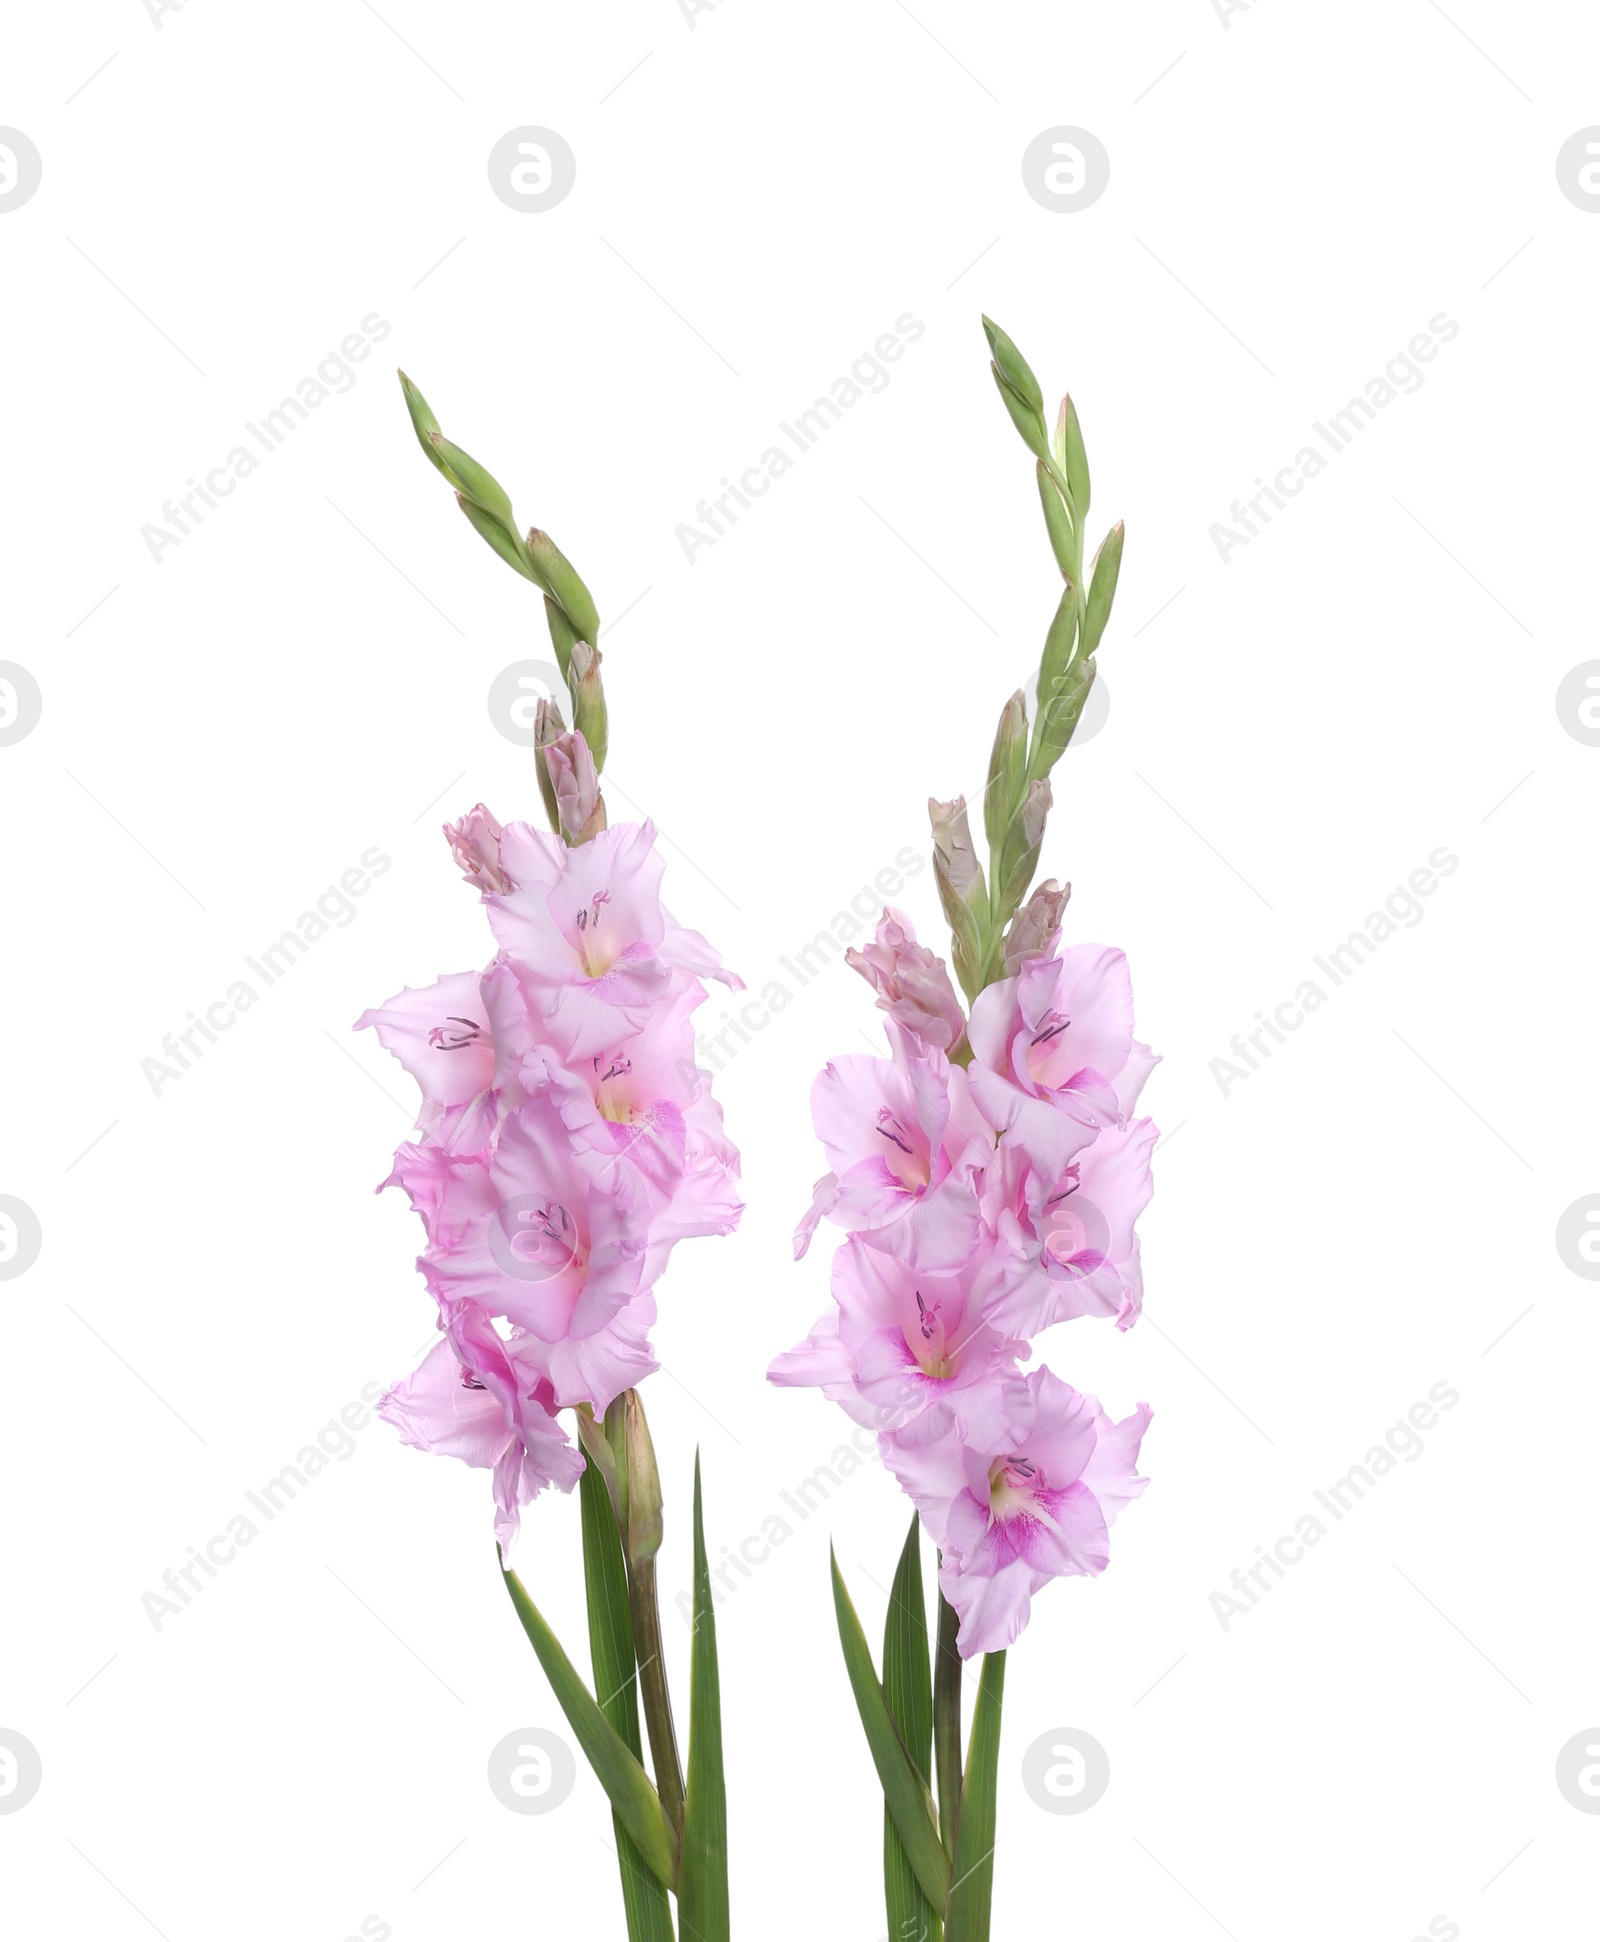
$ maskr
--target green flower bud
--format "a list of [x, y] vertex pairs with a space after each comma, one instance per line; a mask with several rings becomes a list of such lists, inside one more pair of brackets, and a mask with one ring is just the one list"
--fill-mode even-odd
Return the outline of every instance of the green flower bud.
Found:
[[1123, 550], [1124, 530], [1122, 522], [1118, 522], [1103, 541], [1094, 559], [1084, 626], [1084, 652], [1091, 656], [1098, 646], [1110, 613], [1118, 581]]
[[1086, 451], [1076, 413], [1070, 395], [1065, 395], [1060, 404], [1054, 440], [1056, 462], [1063, 474], [1080, 522], [1086, 519], [1090, 502], [1090, 479]]
[[460, 491], [461, 481], [452, 477], [443, 457], [432, 441], [439, 436], [440, 428], [426, 400], [404, 371], [398, 373], [411, 422], [421, 447], [431, 463]]
[[994, 364], [998, 373], [1043, 424], [1043, 395], [1037, 379], [1020, 352], [1006, 333], [985, 316], [982, 321]]
[[561, 607], [546, 593], [544, 602], [547, 624], [560, 671], [570, 684], [570, 655], [579, 637]]
[[441, 460], [441, 469], [457, 486], [458, 492], [502, 527], [516, 541], [517, 531], [510, 498], [494, 477], [467, 453], [434, 430], [427, 440]]
[[526, 552], [548, 594], [562, 609], [576, 638], [597, 645], [600, 628], [600, 620], [593, 599], [581, 578], [546, 533], [533, 528], [526, 536]]
[[1074, 582], [1079, 579], [1081, 570], [1081, 543], [1080, 530], [1071, 505], [1063, 495], [1054, 471], [1041, 459], [1036, 465], [1036, 477], [1047, 530], [1057, 564], [1065, 581]]
[[1008, 915], [1015, 910], [1031, 884], [1039, 859], [1047, 817], [1053, 801], [1050, 783], [1045, 776], [1029, 781], [1021, 804], [1006, 834], [1000, 861], [1001, 910]]
[[579, 640], [573, 646], [567, 673], [568, 685], [574, 708], [574, 725], [586, 740], [597, 772], [603, 769], [608, 743], [608, 717], [600, 673], [601, 653], [586, 640]]
[[624, 1392], [622, 1417], [625, 1460], [628, 1481], [626, 1549], [630, 1570], [636, 1570], [658, 1553], [663, 1537], [662, 1491], [653, 1445], [637, 1391]]
[[1042, 415], [1026, 401], [1005, 378], [997, 364], [991, 364], [991, 370], [1003, 402], [1023, 441], [1038, 459], [1047, 461], [1051, 458]]
[[535, 580], [535, 575], [529, 567], [514, 533], [459, 491], [455, 501], [472, 526], [500, 557], [523, 577], [531, 581]]
[[991, 856], [997, 853], [1025, 785], [1027, 763], [1028, 729], [1026, 706], [1022, 690], [1017, 690], [1006, 704], [1001, 715], [994, 742], [984, 800], [985, 831]]

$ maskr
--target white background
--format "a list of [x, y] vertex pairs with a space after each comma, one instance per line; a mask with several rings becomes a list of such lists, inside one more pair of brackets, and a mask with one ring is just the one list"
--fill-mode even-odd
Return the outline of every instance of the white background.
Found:
[[[578, 563], [608, 617], [612, 816], [654, 815], [669, 847], [669, 899], [758, 989], [905, 846], [926, 850], [925, 797], [980, 790], [994, 716], [1034, 666], [1057, 586], [1025, 453], [992, 391], [978, 314], [994, 314], [1086, 427], [1099, 528], [1124, 517], [1128, 557], [1101, 663], [1111, 718], [1061, 766], [1044, 868], [1074, 882], [1068, 932], [1128, 949], [1143, 1033], [1165, 1054], [1145, 1100], [1168, 1134], [1144, 1231], [1148, 1314], [1132, 1334], [1078, 1322], [1044, 1352], [1118, 1414], [1148, 1398], [1147, 1496], [1118, 1523], [1108, 1575], [1051, 1587], [1009, 1661], [995, 1935], [1407, 1941], [1444, 1914], [1470, 1939], [1589, 1933], [1599, 1823], [1561, 1798], [1556, 1752], [1600, 1717], [1593, 1620], [1595, 1288], [1557, 1256], [1557, 1218], [1600, 1184], [1593, 1132], [1593, 836], [1600, 757], [1557, 719], [1560, 678], [1594, 656], [1595, 218], [1559, 193], [1556, 152], [1599, 115], [1600, 28], [1576, 9], [1401, 5], [1101, 8], [884, 0], [805, 7], [432, 8], [411, 0], [247, 8], [94, 0], [11, 17], [0, 112], [44, 157], [39, 193], [3, 216], [8, 658], [38, 679], [43, 720], [0, 756], [9, 933], [0, 1186], [41, 1218], [38, 1264], [5, 1284], [0, 1722], [39, 1748], [45, 1784], [0, 1830], [9, 1929], [22, 1936], [344, 1939], [372, 1915], [405, 1942], [622, 1927], [604, 1800], [587, 1772], [559, 1813], [514, 1818], [485, 1783], [487, 1751], [516, 1727], [563, 1725], [496, 1581], [485, 1479], [406, 1450], [378, 1423], [158, 1631], [140, 1603], [354, 1397], [406, 1369], [432, 1328], [404, 1203], [370, 1193], [407, 1123], [405, 1079], [350, 1023], [368, 1003], [489, 956], [488, 932], [437, 831], [472, 803], [538, 818], [530, 758], [493, 729], [484, 697], [508, 662], [548, 655], [537, 599], [473, 537], [412, 442], [392, 365]], [[878, 1031], [868, 989], [835, 963], [744, 1048], [717, 1081], [749, 1189], [741, 1233], [681, 1248], [665, 1282], [650, 1410], [670, 1496], [665, 1578], [675, 1677], [686, 1671], [687, 1485], [701, 1445], [713, 1552], [746, 1539], [843, 1439], [838, 1412], [762, 1377], [825, 1301], [828, 1248], [793, 1266], [787, 1236], [821, 1166], [805, 1104], [815, 1069]], [[739, 1933], [880, 1937], [879, 1798], [837, 1656], [825, 1566], [831, 1534], [875, 1638], [906, 1505], [874, 1462], [727, 1599], [719, 1616]], [[690, 565], [673, 530], [908, 311], [926, 334], [758, 506]], [[155, 1097], [140, 1066], [372, 845], [393, 867], [199, 1064]], [[393, 328], [374, 356], [158, 566], [140, 532], [372, 312]], [[1288, 509], [1223, 564], [1209, 532], [1440, 312], [1460, 333]], [[1460, 868], [1260, 1070], [1224, 1095], [1210, 1065], [1441, 845]], [[1461, 1401], [1322, 1543], [1225, 1631], [1209, 1602], [1438, 1381]], [[489, 192], [491, 144], [529, 122], [559, 129], [578, 157], [576, 189], [546, 214], [513, 212]], [[1112, 157], [1109, 191], [1081, 213], [1049, 212], [1024, 193], [1023, 148], [1060, 123], [1092, 129]], [[1067, 1725], [1108, 1749], [1111, 1790], [1082, 1817], [1050, 1818], [1022, 1790], [1022, 1752]], [[549, 1499], [527, 1519], [522, 1573], [582, 1662], [576, 1500]], [[927, 869], [902, 898], [928, 938], [940, 933]]]

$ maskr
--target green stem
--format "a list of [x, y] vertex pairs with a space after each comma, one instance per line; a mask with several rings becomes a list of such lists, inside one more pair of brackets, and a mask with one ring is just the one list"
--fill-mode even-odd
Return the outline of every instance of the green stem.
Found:
[[657, 1789], [673, 1831], [682, 1833], [684, 1788], [664, 1663], [655, 1562], [653, 1556], [630, 1567], [628, 1575], [631, 1612], [641, 1698]]
[[987, 1654], [983, 1661], [969, 1744], [962, 1813], [953, 1868], [953, 1880], [946, 1910], [946, 1942], [990, 1942], [996, 1823], [997, 1784], [1006, 1654], [1002, 1651]]
[[938, 1597], [938, 1620], [933, 1700], [934, 1754], [938, 1794], [941, 1839], [948, 1855], [955, 1857], [962, 1787], [961, 1719], [962, 1667], [956, 1644], [959, 1618], [940, 1590]]

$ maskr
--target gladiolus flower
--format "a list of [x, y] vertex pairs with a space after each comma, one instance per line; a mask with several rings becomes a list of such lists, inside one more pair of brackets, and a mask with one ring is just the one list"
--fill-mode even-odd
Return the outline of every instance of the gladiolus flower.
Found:
[[1109, 1562], [1108, 1528], [1121, 1508], [1147, 1486], [1134, 1468], [1151, 1410], [1144, 1404], [1120, 1423], [1113, 1423], [1093, 1397], [1082, 1395], [1044, 1368], [1025, 1378], [1026, 1396], [1009, 1436], [972, 1442], [953, 1431], [933, 1443], [916, 1444], [893, 1436], [880, 1440], [884, 1461], [906, 1488], [943, 1555], [940, 1588], [961, 1619], [957, 1648], [963, 1657], [1007, 1648], [1026, 1625], [1033, 1595], [1054, 1577], [1099, 1574]]

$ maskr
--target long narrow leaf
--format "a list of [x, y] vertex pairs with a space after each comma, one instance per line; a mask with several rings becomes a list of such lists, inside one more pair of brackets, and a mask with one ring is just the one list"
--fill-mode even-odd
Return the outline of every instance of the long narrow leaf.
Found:
[[884, 1699], [861, 1625], [834, 1557], [830, 1554], [836, 1616], [850, 1683], [888, 1808], [900, 1836], [908, 1860], [928, 1900], [936, 1907], [944, 1906], [950, 1885], [950, 1863], [939, 1840], [934, 1806], [926, 1784], [901, 1739]]
[[958, 1616], [937, 1588], [938, 1621], [933, 1705], [935, 1758], [941, 1835], [946, 1854], [954, 1860], [959, 1817], [962, 1782], [961, 1746], [962, 1668], [957, 1648]]
[[655, 1791], [638, 1759], [602, 1712], [515, 1573], [501, 1563], [511, 1601], [578, 1742], [649, 1869], [665, 1886], [674, 1884], [677, 1870], [677, 1843]]
[[680, 1930], [684, 1942], [729, 1942], [730, 1922], [727, 1869], [726, 1793], [722, 1751], [719, 1672], [709, 1570], [703, 1530], [700, 1467], [697, 1452], [693, 1500], [694, 1618], [691, 1656], [690, 1735], [678, 1893]]
[[996, 1794], [1005, 1666], [1004, 1651], [985, 1655], [970, 1736], [953, 1878], [946, 1914], [946, 1942], [989, 1942], [996, 1827]]
[[[908, 1752], [926, 1782], [930, 1772], [933, 1722], [929, 1642], [921, 1563], [920, 1520], [914, 1515], [893, 1583], [886, 1622], [883, 1661], [883, 1697]], [[893, 1942], [938, 1942], [941, 1931], [939, 1915], [923, 1893], [887, 1806], [884, 1819], [884, 1868], [888, 1934]]]
[[[618, 1528], [611, 1498], [600, 1470], [591, 1459], [580, 1480], [584, 1562], [593, 1674], [601, 1711], [636, 1760], [641, 1752], [629, 1597]], [[619, 1813], [613, 1809], [613, 1820], [629, 1942], [673, 1942], [674, 1932], [666, 1889], [646, 1867]]]

